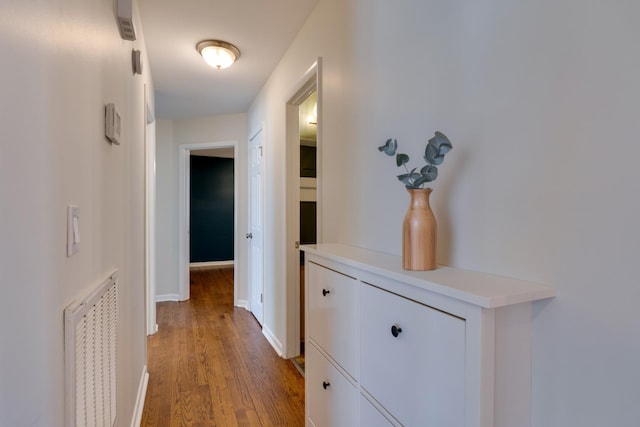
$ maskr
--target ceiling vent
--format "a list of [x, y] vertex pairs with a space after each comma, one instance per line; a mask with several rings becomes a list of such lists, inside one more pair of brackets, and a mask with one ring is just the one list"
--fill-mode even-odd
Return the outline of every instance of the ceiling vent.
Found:
[[133, 21], [133, 15], [132, 0], [118, 0], [117, 5], [118, 25], [121, 37], [126, 40], [130, 40], [132, 41], [136, 40], [136, 36]]

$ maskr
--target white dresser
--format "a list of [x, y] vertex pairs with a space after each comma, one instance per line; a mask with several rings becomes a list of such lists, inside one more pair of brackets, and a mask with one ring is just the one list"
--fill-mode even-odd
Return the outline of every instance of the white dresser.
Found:
[[531, 379], [531, 338], [532, 302], [553, 297], [556, 291], [549, 286], [497, 276], [445, 267], [427, 272], [403, 271], [400, 257], [337, 244], [321, 244], [301, 247], [305, 252], [306, 425], [318, 427], [434, 426], [441, 427], [525, 427], [530, 425]]

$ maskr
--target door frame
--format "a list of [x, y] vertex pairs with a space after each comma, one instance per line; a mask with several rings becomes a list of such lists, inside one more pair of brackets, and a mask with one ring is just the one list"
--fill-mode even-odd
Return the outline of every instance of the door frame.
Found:
[[317, 243], [322, 242], [322, 144], [322, 58], [318, 57], [315, 63], [307, 70], [286, 99], [286, 174], [287, 178], [286, 199], [286, 262], [286, 341], [284, 347], [284, 358], [291, 358], [300, 355], [300, 267], [299, 249], [295, 245], [299, 241], [300, 189], [300, 173], [299, 169], [300, 157], [299, 106], [313, 91], [317, 91], [317, 152], [316, 156], [317, 184], [316, 219]]
[[156, 172], [155, 168], [156, 154], [156, 133], [155, 116], [147, 92], [147, 86], [145, 83], [144, 88], [144, 114], [145, 120], [144, 133], [145, 155], [145, 263], [145, 295], [146, 317], [145, 327], [147, 335], [152, 335], [156, 333], [158, 329], [156, 314], [156, 289], [155, 266], [156, 258], [155, 254], [156, 198]]
[[190, 214], [190, 159], [191, 151], [208, 149], [227, 148], [234, 148], [234, 154], [234, 261], [235, 265], [234, 272], [234, 306], [237, 305], [238, 289], [238, 272], [241, 267], [238, 255], [238, 209], [239, 195], [238, 188], [239, 157], [237, 141], [212, 142], [185, 144], [180, 144], [178, 149], [179, 153], [179, 215], [178, 219], [179, 249], [179, 280], [178, 298], [180, 302], [190, 299], [190, 280], [189, 276], [190, 240], [189, 220]]

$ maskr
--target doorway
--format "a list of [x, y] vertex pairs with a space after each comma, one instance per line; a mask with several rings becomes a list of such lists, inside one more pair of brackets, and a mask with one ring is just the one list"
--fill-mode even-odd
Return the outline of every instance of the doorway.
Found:
[[[190, 299], [190, 280], [189, 276], [190, 264], [191, 229], [190, 222], [191, 211], [190, 200], [191, 184], [190, 180], [191, 172], [191, 154], [196, 152], [207, 153], [220, 156], [224, 154], [228, 156], [230, 152], [234, 153], [233, 158], [234, 170], [238, 171], [237, 141], [226, 141], [222, 142], [216, 142], [193, 144], [183, 144], [179, 146], [179, 231], [179, 291], [178, 300], [183, 301]], [[234, 199], [233, 204], [233, 256], [235, 264], [234, 275], [234, 304], [237, 304], [238, 286], [238, 272], [241, 267], [239, 263], [237, 234], [238, 226], [238, 184], [237, 173], [234, 173], [233, 186]]]
[[[301, 348], [301, 340], [304, 336], [303, 313], [304, 295], [301, 289], [301, 257], [299, 247], [301, 243], [301, 226], [303, 222], [306, 229], [315, 231], [315, 242], [322, 242], [321, 218], [322, 208], [321, 166], [322, 114], [321, 60], [320, 57], [305, 74], [290, 96], [286, 106], [286, 125], [287, 191], [286, 195], [287, 215], [286, 263], [287, 273], [287, 331], [284, 357], [291, 358], [299, 356]], [[315, 178], [301, 176], [301, 151], [315, 152], [315, 160], [308, 163], [315, 163]], [[301, 209], [309, 210], [315, 213], [315, 222], [310, 214], [301, 219]], [[303, 135], [315, 134], [315, 141], [308, 141], [301, 141]], [[314, 204], [301, 206], [303, 200]], [[314, 149], [302, 148], [312, 146], [314, 142]]]
[[[317, 127], [318, 123], [317, 114], [317, 91], [313, 91], [299, 106], [300, 160], [299, 221], [299, 239], [300, 245], [317, 244]], [[303, 371], [304, 361], [305, 309], [304, 258], [304, 252], [300, 251], [300, 277], [299, 281], [300, 297], [300, 352], [302, 357], [296, 358]]]
[[234, 202], [235, 197], [233, 186], [235, 172], [234, 163], [235, 154], [233, 148], [218, 148], [205, 150], [191, 150], [190, 162], [190, 268], [226, 268], [234, 266]]

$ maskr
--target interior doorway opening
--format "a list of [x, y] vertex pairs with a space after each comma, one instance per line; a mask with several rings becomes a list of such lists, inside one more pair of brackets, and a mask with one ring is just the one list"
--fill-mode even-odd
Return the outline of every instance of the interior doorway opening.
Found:
[[[179, 165], [179, 204], [179, 300], [184, 301], [190, 299], [190, 285], [191, 249], [191, 154], [197, 154], [207, 157], [228, 158], [233, 157], [233, 222], [231, 235], [233, 240], [234, 284], [234, 304], [237, 305], [238, 287], [238, 272], [240, 268], [238, 264], [238, 243], [237, 239], [238, 221], [238, 180], [237, 176], [238, 166], [238, 149], [236, 141], [227, 141], [223, 142], [217, 142], [194, 144], [184, 144], [179, 147], [180, 160]], [[220, 261], [199, 262], [193, 265], [197, 267], [203, 267], [221, 265], [228, 265], [231, 260], [224, 260]]]
[[[318, 124], [317, 111], [317, 91], [312, 91], [299, 106], [300, 160], [299, 221], [299, 244], [304, 245], [317, 243], [317, 128]], [[304, 366], [304, 353], [305, 317], [304, 252], [300, 251], [300, 280], [299, 284], [300, 294], [300, 353], [302, 357], [297, 358], [299, 366]]]
[[234, 266], [234, 201], [235, 197], [233, 184], [235, 175], [234, 160], [235, 155], [233, 147], [201, 150], [192, 150], [190, 157], [190, 269], [199, 268], [228, 268]]
[[[322, 98], [321, 75], [321, 58], [318, 59], [302, 77], [286, 104], [287, 210], [286, 268], [287, 274], [287, 327], [284, 357], [291, 358], [299, 356], [301, 351], [301, 341], [304, 337], [304, 312], [304, 295], [301, 280], [301, 257], [299, 247], [303, 238], [322, 242], [322, 189], [321, 185], [322, 133]], [[307, 161], [315, 167], [315, 177], [301, 176], [301, 154], [303, 152], [312, 153]], [[312, 212], [301, 219], [301, 209]], [[309, 169], [303, 174], [313, 174]], [[305, 226], [304, 233], [300, 227]], [[305, 205], [300, 204], [304, 201]]]

